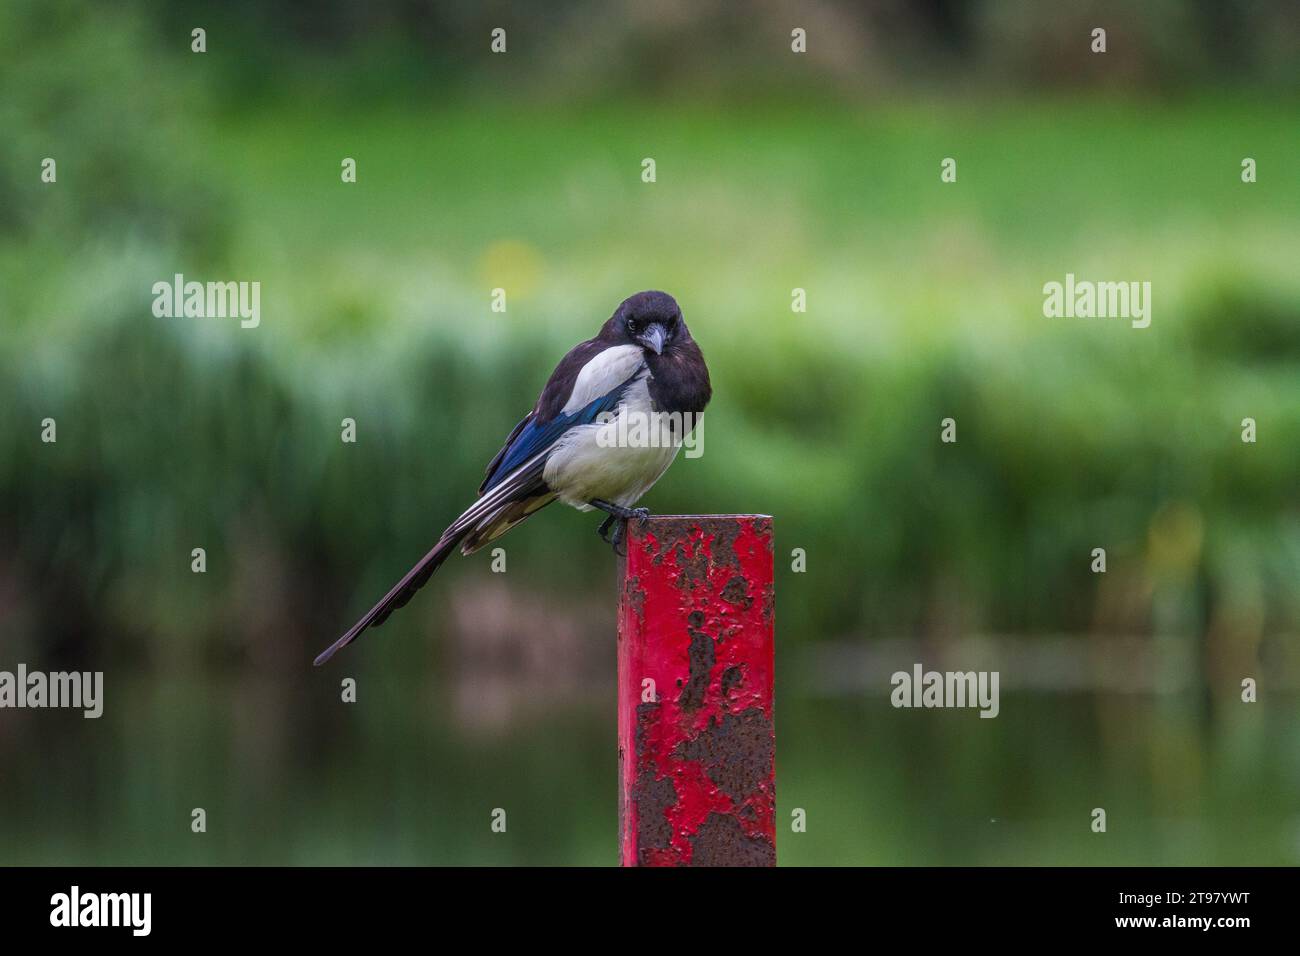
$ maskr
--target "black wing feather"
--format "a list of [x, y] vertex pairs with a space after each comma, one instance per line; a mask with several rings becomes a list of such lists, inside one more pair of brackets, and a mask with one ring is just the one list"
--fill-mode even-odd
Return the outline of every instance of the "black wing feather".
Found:
[[542, 475], [549, 450], [568, 429], [593, 422], [602, 413], [616, 408], [629, 386], [644, 369], [644, 365], [617, 386], [571, 414], [563, 413], [581, 368], [594, 356], [609, 345], [595, 338], [573, 348], [557, 366], [532, 411], [518, 423], [486, 469], [478, 500], [444, 531], [437, 544], [352, 628], [314, 660], [318, 667], [370, 627], [381, 625], [395, 610], [403, 607], [468, 535], [471, 550], [489, 538], [500, 520], [512, 525], [532, 513], [517, 506], [551, 494]]

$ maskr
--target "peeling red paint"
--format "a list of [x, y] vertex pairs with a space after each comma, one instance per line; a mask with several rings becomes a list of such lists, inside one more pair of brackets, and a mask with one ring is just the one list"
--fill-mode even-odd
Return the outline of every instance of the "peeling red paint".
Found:
[[[623, 865], [773, 865], [775, 861], [775, 805], [773, 695], [773, 577], [772, 524], [769, 516], [659, 516], [627, 523], [627, 557], [620, 562], [619, 655], [620, 842]], [[643, 682], [653, 679], [657, 701], [643, 701]]]

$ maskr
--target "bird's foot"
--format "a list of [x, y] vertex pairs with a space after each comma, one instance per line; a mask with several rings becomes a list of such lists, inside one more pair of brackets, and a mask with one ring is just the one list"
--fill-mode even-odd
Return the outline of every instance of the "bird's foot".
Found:
[[626, 525], [625, 521], [616, 520], [609, 535], [606, 539], [615, 555], [621, 557], [626, 556]]
[[[594, 499], [590, 502], [594, 507], [607, 512], [608, 516], [598, 529], [598, 533], [603, 540], [610, 545], [616, 555], [622, 556], [626, 554], [625, 542], [626, 530], [626, 522], [633, 519], [643, 521], [651, 515], [647, 508], [626, 508], [598, 499]], [[620, 544], [624, 544], [624, 548], [620, 551]]]
[[622, 551], [619, 546], [624, 540], [626, 525], [625, 521], [611, 514], [604, 521], [597, 530], [602, 540], [609, 544], [616, 555], [623, 557], [626, 553], [625, 547]]
[[647, 508], [627, 508], [599, 499], [591, 499], [589, 504], [596, 508], [605, 512], [611, 516], [624, 519], [633, 519], [644, 520], [651, 516]]
[[616, 516], [611, 514], [606, 518], [598, 528], [597, 532], [601, 539], [607, 543], [611, 543], [611, 529], [617, 520]]

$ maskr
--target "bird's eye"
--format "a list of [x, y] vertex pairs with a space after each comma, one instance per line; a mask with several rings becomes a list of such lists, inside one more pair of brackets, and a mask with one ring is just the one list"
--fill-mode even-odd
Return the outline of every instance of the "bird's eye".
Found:
[[628, 320], [627, 326], [629, 333], [635, 335], [638, 331], [638, 324], [636, 320]]

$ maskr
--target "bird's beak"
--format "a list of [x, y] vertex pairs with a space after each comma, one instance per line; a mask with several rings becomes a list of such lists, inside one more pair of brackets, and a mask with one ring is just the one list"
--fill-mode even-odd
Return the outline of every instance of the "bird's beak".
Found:
[[662, 354], [665, 337], [665, 329], [661, 324], [653, 323], [646, 328], [642, 334], [638, 337], [638, 341], [645, 347], [653, 350], [656, 355]]

